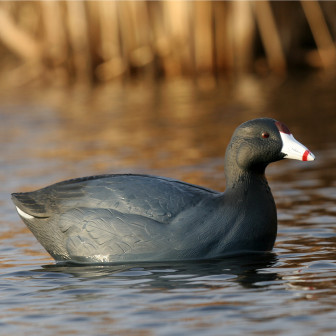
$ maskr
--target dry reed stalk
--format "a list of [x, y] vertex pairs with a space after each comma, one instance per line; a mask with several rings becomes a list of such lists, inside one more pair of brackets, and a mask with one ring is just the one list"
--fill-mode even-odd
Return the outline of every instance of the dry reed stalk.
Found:
[[231, 46], [231, 42], [232, 36], [230, 36], [229, 22], [230, 16], [228, 15], [230, 10], [229, 7], [230, 3], [219, 1], [213, 3], [213, 14], [212, 12], [213, 21], [212, 25], [213, 45], [215, 46], [213, 49], [213, 60], [214, 72], [216, 76], [224, 71], [227, 73], [233, 64], [234, 57]]
[[131, 73], [133, 65], [132, 64], [131, 55], [132, 51], [136, 49], [136, 40], [134, 34], [136, 28], [134, 24], [134, 17], [132, 17], [132, 10], [129, 2], [123, 2], [121, 1], [116, 4], [118, 20], [120, 39], [120, 44], [121, 48], [120, 49], [121, 53], [120, 54], [125, 63], [126, 69], [125, 74], [128, 78]]
[[117, 3], [113, 1], [100, 1], [97, 2], [100, 20], [100, 41], [99, 52], [102, 58], [103, 62], [96, 67], [96, 74], [99, 80], [106, 81], [118, 78], [126, 72], [126, 64], [122, 54], [120, 39], [118, 14], [117, 11]]
[[309, 1], [303, 1], [301, 0], [301, 4], [304, 11], [311, 30], [317, 45], [318, 51], [323, 67], [327, 68], [331, 65], [336, 64], [336, 48], [331, 35], [328, 28], [326, 21], [323, 15], [322, 10], [318, 1], [313, 0]]
[[128, 2], [134, 29], [133, 36], [134, 34], [134, 46], [130, 53], [130, 61], [133, 67], [138, 68], [142, 68], [148, 65], [153, 62], [154, 57], [153, 50], [151, 43], [151, 38], [149, 34], [150, 30], [147, 8], [144, 1]]
[[116, 3], [111, 1], [99, 1], [97, 3], [99, 15], [99, 27], [100, 25], [99, 34], [100, 44], [98, 52], [104, 61], [108, 61], [113, 58], [117, 56], [120, 52], [120, 48], [118, 33], [118, 21], [116, 13]]
[[230, 3], [230, 9], [231, 9], [229, 18], [230, 34], [230, 38], [232, 54], [233, 59], [231, 65], [238, 73], [242, 73], [247, 71], [251, 69], [251, 65], [253, 57], [253, 45], [256, 33], [255, 29], [255, 25], [252, 8], [250, 3], [245, 1], [239, 1]]
[[[258, 32], [259, 32], [270, 70], [281, 75], [287, 70], [286, 57], [281, 42], [291, 30], [278, 29], [275, 20], [279, 8], [287, 12], [292, 8], [281, 4], [271, 7], [271, 1], [250, 1], [217, 2], [201, 1], [70, 1], [4, 2], [0, 2], [0, 17], [1, 23], [0, 36], [3, 46], [22, 59], [24, 63], [34, 63], [35, 69], [47, 67], [49, 71], [38, 72], [52, 78], [60, 78], [59, 82], [67, 82], [74, 77], [77, 82], [88, 83], [96, 79], [100, 81], [127, 79], [136, 75], [140, 78], [156, 78], [160, 75], [171, 77], [185, 75], [192, 76], [196, 83], [202, 82], [208, 87], [214, 84], [214, 78], [219, 73], [244, 73], [253, 69], [256, 58], [255, 46], [259, 47]], [[328, 23], [317, 0], [300, 2], [318, 48], [324, 68], [329, 67], [336, 59], [336, 49], [333, 38], [327, 28]], [[297, 48], [287, 48], [288, 52], [300, 50], [299, 39], [296, 39]], [[300, 8], [297, 14], [304, 21], [303, 13]], [[286, 21], [282, 20], [279, 24], [286, 25]]]
[[88, 30], [86, 17], [85, 2], [79, 1], [66, 1], [67, 15], [66, 17], [67, 21], [67, 25], [70, 45], [72, 50], [72, 54], [73, 64], [76, 82], [80, 83], [87, 84], [91, 81], [91, 57], [89, 45], [88, 34]]
[[188, 53], [188, 48], [190, 45], [188, 19], [189, 3], [182, 1], [175, 1], [171, 2], [165, 1], [163, 5], [163, 12], [165, 13], [164, 26], [165, 31], [169, 48], [169, 52], [165, 60], [169, 75], [171, 76], [184, 74], [189, 72], [189, 62], [190, 56]]
[[180, 74], [181, 70], [181, 65], [178, 58], [176, 58], [176, 52], [174, 42], [171, 29], [172, 27], [170, 23], [171, 18], [169, 14], [172, 8], [175, 4], [173, 2], [163, 1], [163, 2], [151, 7], [155, 11], [151, 10], [152, 16], [152, 24], [156, 32], [155, 41], [156, 48], [161, 65], [164, 75], [168, 77], [172, 77]]
[[172, 61], [171, 56], [172, 49], [170, 43], [169, 35], [166, 28], [166, 22], [167, 18], [165, 14], [164, 9], [166, 5], [165, 2], [160, 2], [154, 1], [152, 2], [148, 2], [147, 5], [148, 12], [152, 38], [152, 46], [155, 57], [153, 66], [155, 66], [156, 76], [163, 75], [169, 77], [175, 73], [176, 69]]
[[40, 4], [42, 12], [41, 15], [43, 21], [44, 43], [44, 50], [47, 55], [49, 60], [56, 66], [60, 64], [65, 62], [67, 55], [67, 44], [66, 33], [64, 29], [64, 25], [62, 23], [63, 8], [61, 8], [63, 4], [58, 2], [52, 1], [41, 1]]
[[87, 30], [87, 37], [88, 41], [89, 49], [91, 56], [92, 67], [101, 62], [100, 48], [101, 44], [100, 35], [100, 16], [99, 5], [98, 7], [99, 1], [85, 1], [85, 10]]
[[195, 17], [194, 34], [193, 38], [195, 39], [195, 63], [197, 72], [207, 72], [212, 71], [213, 67], [213, 63], [212, 50], [213, 47], [211, 34], [212, 34], [211, 28], [212, 14], [211, 7], [213, 3], [209, 2], [199, 1], [194, 3], [195, 11]]
[[1, 8], [0, 9], [0, 20], [1, 24], [0, 35], [0, 40], [11, 50], [16, 54], [26, 61], [32, 61], [36, 62], [40, 61], [41, 57], [42, 51], [40, 43], [36, 40], [28, 33], [19, 27], [15, 22], [12, 16], [8, 12]]
[[189, 64], [188, 68], [190, 72], [189, 71], [189, 75], [192, 77], [194, 84], [196, 81], [196, 62], [195, 53], [196, 45], [195, 40], [196, 39], [192, 38], [193, 34], [193, 28], [195, 24], [195, 18], [194, 7], [191, 2], [188, 2], [188, 6], [187, 9], [188, 13], [187, 15], [188, 25], [187, 30], [189, 54], [188, 53], [187, 59], [189, 59]]
[[286, 61], [284, 53], [282, 47], [279, 32], [276, 26], [274, 17], [269, 0], [265, 1], [254, 1], [253, 3], [257, 22], [269, 64], [271, 69], [275, 72], [279, 74], [283, 74], [286, 69]]

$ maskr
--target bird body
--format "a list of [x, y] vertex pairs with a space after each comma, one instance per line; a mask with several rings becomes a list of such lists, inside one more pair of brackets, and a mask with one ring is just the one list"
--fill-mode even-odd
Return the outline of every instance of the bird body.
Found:
[[[61, 182], [33, 192], [12, 194], [12, 198], [22, 219], [47, 251], [58, 261], [68, 261], [86, 263], [204, 259], [244, 253], [268, 251], [273, 248], [277, 232], [277, 217], [275, 203], [264, 173], [268, 163], [282, 159], [286, 154], [281, 152], [283, 145], [279, 127], [273, 119], [264, 118], [253, 120], [241, 125], [235, 132], [228, 147], [225, 158], [225, 171], [227, 187], [224, 193], [168, 178], [155, 176], [131, 174], [118, 174], [84, 177]], [[308, 150], [301, 145], [303, 151]]]

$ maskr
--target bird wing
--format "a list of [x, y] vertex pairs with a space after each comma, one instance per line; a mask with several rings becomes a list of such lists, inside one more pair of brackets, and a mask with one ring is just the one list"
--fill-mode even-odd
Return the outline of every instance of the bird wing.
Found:
[[167, 178], [144, 175], [124, 174], [116, 174], [114, 175], [104, 175], [87, 177], [64, 181], [33, 192], [23, 193], [17, 193], [12, 195], [13, 201], [20, 209], [29, 214], [36, 217], [49, 217], [56, 213], [60, 214], [75, 209], [82, 208], [115, 210], [122, 214], [137, 215], [162, 223], [168, 223], [177, 215], [185, 209], [194, 206], [207, 196], [219, 193], [209, 189]]
[[167, 229], [167, 226], [150, 219], [137, 215], [126, 215], [118, 211], [109, 209], [87, 209], [77, 208], [62, 214], [59, 222], [60, 228], [65, 234], [65, 247], [72, 260], [76, 260], [78, 256], [83, 259], [88, 258], [89, 261], [93, 261], [110, 262], [118, 260], [128, 260], [157, 258], [160, 253], [164, 255], [168, 251], [174, 250], [174, 244], [169, 244], [174, 234]]

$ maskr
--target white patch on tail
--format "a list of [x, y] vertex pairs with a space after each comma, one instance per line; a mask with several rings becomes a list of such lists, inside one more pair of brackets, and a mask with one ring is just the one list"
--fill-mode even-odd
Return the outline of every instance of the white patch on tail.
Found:
[[16, 207], [18, 214], [22, 217], [28, 219], [33, 219], [34, 217], [26, 213], [20, 209], [21, 208]]

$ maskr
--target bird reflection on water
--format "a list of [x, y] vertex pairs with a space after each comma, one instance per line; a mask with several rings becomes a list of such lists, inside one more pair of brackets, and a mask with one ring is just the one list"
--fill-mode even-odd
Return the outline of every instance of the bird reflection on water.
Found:
[[267, 253], [253, 254], [248, 256], [244, 255], [222, 259], [205, 260], [184, 262], [146, 263], [140, 263], [134, 264], [130, 263], [122, 264], [81, 265], [72, 263], [71, 262], [46, 265], [43, 268], [34, 270], [37, 272], [50, 273], [63, 273], [71, 275], [82, 280], [103, 279], [108, 280], [108, 278], [121, 280], [117, 284], [123, 287], [123, 282], [129, 287], [129, 280], [141, 279], [141, 285], [146, 280], [145, 290], [152, 289], [193, 288], [191, 287], [211, 287], [215, 284], [217, 286], [227, 286], [227, 281], [234, 281], [246, 288], [260, 287], [259, 283], [264, 283], [265, 287], [267, 282], [271, 282], [280, 278], [278, 274], [272, 271], [272, 267], [277, 263], [278, 259], [276, 253]]

